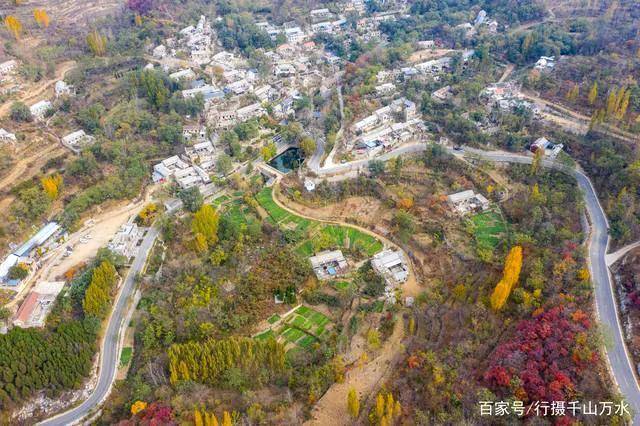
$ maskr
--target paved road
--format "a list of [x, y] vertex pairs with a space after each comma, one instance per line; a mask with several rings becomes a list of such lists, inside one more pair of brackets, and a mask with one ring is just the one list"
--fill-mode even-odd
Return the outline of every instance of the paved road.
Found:
[[76, 407], [44, 421], [38, 424], [49, 426], [64, 426], [78, 423], [93, 412], [108, 396], [115, 378], [119, 361], [119, 341], [120, 331], [123, 325], [123, 318], [127, 318], [127, 310], [129, 298], [133, 295], [135, 288], [135, 278], [144, 266], [151, 248], [158, 234], [156, 228], [151, 228], [147, 233], [124, 281], [111, 317], [108, 324], [100, 353], [99, 375], [97, 384], [89, 398]]
[[[605, 331], [614, 340], [611, 349], [604, 348], [614, 379], [633, 412], [640, 413], [640, 388], [636, 379], [632, 360], [625, 344], [622, 327], [619, 318], [612, 278], [606, 262], [606, 255], [609, 245], [608, 222], [591, 181], [584, 173], [549, 160], [543, 160], [542, 166], [556, 169], [574, 176], [584, 196], [587, 212], [591, 220], [592, 232], [589, 244], [589, 265], [594, 286], [597, 313]], [[465, 153], [457, 152], [449, 148], [449, 153], [471, 157], [475, 156], [487, 161], [509, 163], [531, 164], [533, 157], [503, 152], [491, 152], [466, 148]], [[366, 167], [370, 160], [366, 159], [315, 170], [319, 176], [328, 176], [348, 173]], [[402, 147], [385, 154], [375, 159], [385, 161], [403, 154], [420, 152], [426, 149], [426, 144], [415, 144]], [[632, 424], [640, 426], [640, 415], [636, 415]]]
[[[609, 245], [608, 222], [591, 181], [584, 173], [553, 162], [544, 160], [542, 164], [546, 167], [554, 168], [574, 176], [584, 195], [587, 212], [591, 218], [592, 232], [589, 244], [589, 264], [592, 278], [595, 288], [596, 307], [600, 321], [604, 326], [605, 332], [613, 338], [613, 346], [605, 351], [615, 380], [621, 391], [634, 413], [640, 413], [640, 388], [635, 377], [633, 363], [624, 341], [622, 327], [619, 318], [612, 278], [606, 262], [606, 255]], [[533, 158], [520, 155], [504, 153], [494, 153], [475, 150], [468, 150], [484, 159], [495, 162], [521, 163], [529, 165]], [[640, 416], [636, 415], [632, 424], [640, 425]]]

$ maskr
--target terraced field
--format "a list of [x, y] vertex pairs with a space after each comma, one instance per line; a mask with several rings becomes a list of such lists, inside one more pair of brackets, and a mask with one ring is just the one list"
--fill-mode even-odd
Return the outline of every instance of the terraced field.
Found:
[[[306, 306], [301, 306], [291, 313], [283, 319], [276, 315], [271, 316], [267, 321], [274, 326], [255, 336], [256, 339], [264, 339], [273, 338], [284, 344], [287, 350], [308, 348], [315, 343], [325, 338], [328, 334], [332, 324], [329, 318], [323, 314], [313, 309]], [[279, 321], [279, 324], [274, 325]]]
[[355, 228], [345, 226], [328, 224], [297, 216], [278, 206], [273, 199], [272, 188], [265, 188], [255, 196], [257, 201], [268, 213], [272, 222], [282, 229], [296, 232], [304, 237], [296, 246], [296, 251], [305, 256], [310, 256], [315, 253], [319, 242], [327, 246], [322, 248], [342, 248], [354, 250], [360, 250], [368, 256], [372, 256], [383, 249], [383, 244], [376, 238]]

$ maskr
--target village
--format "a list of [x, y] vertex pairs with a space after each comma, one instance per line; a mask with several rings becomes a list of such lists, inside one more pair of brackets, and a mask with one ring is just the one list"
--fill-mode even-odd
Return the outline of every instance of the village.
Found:
[[[160, 44], [148, 47], [146, 71], [164, 73], [182, 88], [181, 94], [184, 100], [202, 100], [205, 109], [197, 116], [188, 116], [182, 131], [183, 144], [179, 152], [153, 165], [148, 181], [156, 187], [175, 185], [177, 191], [196, 189], [205, 197], [212, 199], [220, 196], [224, 179], [232, 173], [246, 169], [251, 161], [245, 158], [229, 160], [221, 134], [247, 122], [258, 128], [255, 136], [242, 143], [242, 149], [259, 150], [271, 145], [276, 148], [252, 163], [269, 181], [291, 170], [276, 159], [298, 145], [303, 136], [323, 139], [321, 130], [311, 128], [285, 141], [268, 121], [282, 127], [297, 120], [297, 104], [316, 95], [326, 101], [340, 89], [340, 76], [344, 61], [312, 40], [320, 35], [353, 37], [358, 40], [384, 39], [378, 27], [381, 23], [395, 20], [404, 13], [401, 9], [366, 15], [363, 1], [346, 2], [344, 11], [358, 13], [362, 16], [352, 28], [343, 15], [333, 13], [326, 9], [314, 9], [309, 12], [309, 22], [305, 27], [290, 23], [279, 27], [267, 22], [257, 22], [256, 26], [279, 44], [274, 50], [263, 50], [265, 62], [259, 71], [237, 53], [222, 48], [211, 20], [203, 16]], [[402, 95], [399, 86], [413, 79], [439, 82], [441, 75], [450, 71], [454, 61], [465, 67], [474, 57], [474, 50], [442, 50], [433, 39], [416, 43], [417, 58], [428, 57], [426, 61], [414, 61], [397, 68], [379, 71], [371, 100], [381, 106], [365, 116], [355, 117], [329, 152], [323, 152], [323, 144], [317, 141], [314, 155], [330, 167], [333, 158], [356, 160], [371, 160], [402, 147], [433, 142], [447, 146], [446, 138], [437, 139], [423, 120], [418, 105]], [[69, 256], [73, 250], [68, 232], [55, 222], [49, 222], [19, 248], [15, 243], [0, 265], [0, 281], [4, 289], [24, 297], [12, 322], [17, 327], [42, 326], [53, 300], [63, 287], [58, 280], [52, 283], [34, 279], [40, 269], [58, 255]], [[55, 133], [60, 145], [76, 156], [96, 142], [95, 136], [77, 128], [54, 129], [51, 124], [57, 105], [76, 94], [76, 89], [62, 79], [56, 82], [50, 94], [29, 105], [26, 114], [39, 125]], [[489, 85], [479, 96], [490, 112], [494, 107], [504, 111], [525, 108], [541, 118], [541, 107], [525, 98], [514, 81]], [[395, 289], [406, 280], [407, 268], [401, 252], [385, 250], [372, 257], [371, 264], [387, 283], [386, 297], [393, 303]], [[145, 231], [134, 222], [135, 214], [131, 214], [107, 245], [113, 252], [128, 259], [133, 258]], [[319, 280], [344, 274], [348, 263], [340, 250], [313, 254], [309, 261]], [[488, 209], [488, 199], [468, 189], [458, 194], [446, 194], [452, 208], [461, 214]], [[19, 62], [13, 58], [0, 62], [0, 91], [7, 96], [19, 92], [23, 84], [18, 74]], [[500, 25], [482, 10], [474, 22], [460, 26], [472, 38], [478, 30], [496, 33]], [[564, 147], [541, 137], [530, 146], [531, 152], [541, 151], [549, 158], [556, 158]], [[17, 149], [24, 138], [10, 129], [1, 128], [0, 142]], [[453, 96], [450, 85], [445, 85], [430, 95], [435, 102], [450, 102]], [[545, 72], [553, 70], [556, 58], [543, 56], [535, 65], [535, 69]], [[173, 211], [183, 203], [174, 196], [165, 201], [165, 207]], [[307, 191], [313, 191], [322, 178], [306, 178]], [[86, 243], [91, 234], [85, 234], [76, 244]], [[315, 120], [321, 118], [319, 111], [313, 111]]]

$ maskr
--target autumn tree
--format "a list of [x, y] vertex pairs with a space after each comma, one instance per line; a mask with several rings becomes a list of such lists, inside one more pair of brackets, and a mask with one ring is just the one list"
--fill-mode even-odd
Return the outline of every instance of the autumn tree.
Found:
[[18, 18], [12, 15], [7, 15], [4, 20], [5, 25], [9, 32], [13, 35], [16, 40], [19, 40], [22, 29], [22, 24]]
[[145, 205], [138, 215], [137, 218], [140, 224], [144, 226], [148, 226], [152, 223], [158, 212], [158, 208], [157, 204], [153, 203], [148, 203], [150, 204]]
[[274, 142], [270, 142], [261, 148], [261, 155], [264, 161], [268, 161], [277, 154], [277, 148], [275, 143]]
[[50, 19], [47, 13], [44, 9], [34, 9], [33, 13], [36, 23], [42, 28], [46, 28], [48, 27], [50, 23]]
[[147, 403], [143, 401], [138, 400], [132, 404], [130, 411], [132, 415], [135, 415], [139, 413], [147, 408]]
[[174, 385], [184, 381], [190, 381], [214, 386], [219, 385], [225, 380], [226, 374], [229, 370], [237, 370], [249, 377], [256, 377], [251, 386], [258, 386], [265, 385], [264, 381], [273, 379], [285, 370], [285, 351], [284, 346], [273, 339], [263, 340], [257, 340], [249, 338], [231, 337], [219, 340], [211, 339], [204, 342], [191, 341], [181, 344], [175, 344], [170, 347], [168, 353], [169, 363], [170, 381]]
[[534, 154], [534, 157], [531, 166], [531, 174], [535, 175], [536, 174], [537, 174], [540, 169], [544, 153], [544, 149], [537, 149]]
[[108, 260], [104, 260], [99, 266], [95, 268], [92, 274], [92, 278], [90, 283], [86, 290], [83, 302], [83, 309], [86, 315], [96, 317], [101, 319], [106, 316], [113, 297], [113, 292], [117, 279], [117, 273], [115, 268]]
[[191, 226], [192, 231], [194, 235], [201, 234], [209, 245], [216, 245], [218, 238], [217, 234], [219, 222], [219, 216], [215, 209], [210, 204], [205, 204], [194, 214]]
[[590, 105], [594, 105], [597, 100], [598, 94], [598, 85], [597, 81], [595, 82], [594, 82], [589, 92], [588, 99]]
[[63, 182], [63, 177], [59, 174], [55, 174], [41, 179], [41, 184], [44, 191], [51, 201], [58, 198], [62, 188]]
[[506, 302], [512, 290], [519, 280], [520, 273], [522, 266], [522, 246], [514, 246], [510, 251], [506, 259], [502, 278], [495, 287], [490, 299], [491, 305], [494, 310], [500, 310]]
[[396, 207], [403, 210], [409, 210], [414, 206], [414, 202], [413, 199], [409, 198], [402, 198], [396, 203]]
[[402, 407], [399, 401], [396, 401], [391, 393], [387, 393], [386, 396], [379, 392], [376, 399], [376, 403], [373, 411], [369, 417], [370, 423], [374, 425], [385, 426], [392, 425], [402, 414]]
[[351, 388], [349, 391], [347, 401], [349, 413], [353, 419], [357, 419], [359, 414], [360, 408], [360, 402], [355, 388]]
[[316, 142], [310, 137], [306, 136], [305, 135], [300, 142], [300, 147], [303, 151], [305, 155], [305, 156], [309, 157], [313, 155], [316, 149], [317, 145]]
[[96, 29], [89, 33], [86, 40], [89, 48], [95, 56], [104, 56], [106, 53], [107, 37], [99, 33], [97, 29]]
[[577, 84], [574, 84], [571, 88], [566, 94], [566, 98], [569, 102], [574, 103], [577, 99], [579, 95], [579, 88]]

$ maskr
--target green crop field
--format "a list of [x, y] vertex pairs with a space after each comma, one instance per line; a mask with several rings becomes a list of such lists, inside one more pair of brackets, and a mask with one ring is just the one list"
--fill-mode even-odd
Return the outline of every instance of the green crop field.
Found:
[[383, 244], [373, 236], [352, 227], [326, 224], [292, 214], [277, 205], [273, 199], [272, 188], [265, 188], [256, 195], [256, 200], [267, 212], [274, 223], [285, 229], [293, 229], [310, 237], [300, 242], [296, 248], [296, 252], [307, 257], [313, 255], [316, 250], [313, 243], [316, 237], [320, 237], [324, 240], [329, 241], [332, 248], [359, 248], [370, 257], [383, 249]]
[[324, 338], [329, 331], [331, 324], [331, 320], [323, 314], [313, 309], [306, 306], [301, 306], [284, 318], [276, 314], [272, 315], [267, 321], [271, 324], [275, 324], [280, 319], [284, 320], [282, 324], [266, 330], [254, 336], [254, 338], [261, 340], [273, 338], [287, 345], [289, 351], [298, 348], [308, 348], [313, 344]]
[[499, 213], [492, 211], [488, 211], [472, 216], [470, 219], [474, 226], [474, 234], [476, 242], [479, 246], [491, 249], [495, 249], [500, 242], [502, 240], [506, 237], [507, 231], [507, 226]]

